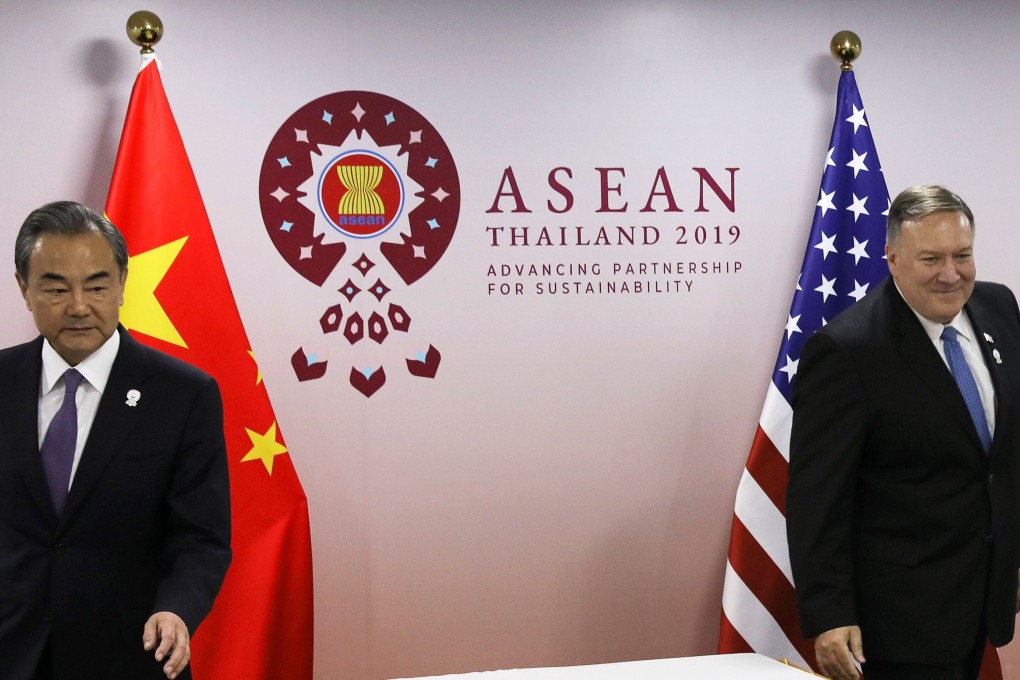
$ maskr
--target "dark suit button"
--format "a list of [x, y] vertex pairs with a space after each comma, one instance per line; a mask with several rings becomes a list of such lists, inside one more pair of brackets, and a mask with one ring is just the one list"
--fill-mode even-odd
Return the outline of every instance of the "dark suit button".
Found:
[[994, 474], [989, 474], [987, 478], [987, 481], [988, 485], [992, 485], [994, 480]]
[[52, 620], [50, 615], [48, 614], [47, 614], [42, 617], [44, 622], [46, 623], [50, 623], [51, 621]]
[[983, 539], [985, 543], [989, 543], [989, 544], [993, 542], [993, 535], [990, 533], [984, 536]]
[[54, 546], [54, 552], [58, 557], [65, 554], [70, 550], [61, 544], [59, 543]]

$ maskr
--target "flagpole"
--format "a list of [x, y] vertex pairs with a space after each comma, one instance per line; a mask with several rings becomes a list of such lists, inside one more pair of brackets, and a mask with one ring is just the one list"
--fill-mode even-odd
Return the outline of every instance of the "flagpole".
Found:
[[855, 33], [848, 30], [837, 32], [833, 37], [830, 44], [830, 49], [832, 53], [837, 59], [841, 61], [841, 71], [853, 71], [852, 62], [860, 56], [862, 48], [859, 36]]
[[156, 53], [153, 46], [160, 41], [163, 31], [163, 23], [155, 13], [143, 10], [134, 12], [127, 20], [126, 31], [131, 42], [141, 47], [140, 53], [144, 56]]

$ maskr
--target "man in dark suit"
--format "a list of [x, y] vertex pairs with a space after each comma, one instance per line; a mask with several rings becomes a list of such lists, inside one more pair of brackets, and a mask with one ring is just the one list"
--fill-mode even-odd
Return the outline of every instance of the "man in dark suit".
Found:
[[891, 277], [812, 336], [804, 346], [794, 389], [787, 511], [790, 554], [803, 633], [816, 639], [815, 650], [821, 672], [839, 680], [858, 678], [854, 660], [862, 664], [866, 680], [976, 679], [986, 639], [999, 647], [1012, 640], [1017, 599], [1018, 531], [1017, 477], [1020, 436], [1020, 314], [1014, 295], [1003, 285], [975, 282], [973, 213], [958, 196], [938, 186], [916, 186], [898, 195], [888, 213], [886, 254]]
[[126, 680], [190, 677], [190, 636], [210, 610], [230, 562], [229, 487], [219, 391], [214, 381], [201, 371], [136, 342], [118, 323], [127, 272], [127, 250], [122, 235], [109, 221], [77, 203], [64, 202], [45, 205], [27, 217], [15, 242], [16, 279], [41, 335], [33, 341], [0, 352], [0, 680], [68, 680], [81, 677]]

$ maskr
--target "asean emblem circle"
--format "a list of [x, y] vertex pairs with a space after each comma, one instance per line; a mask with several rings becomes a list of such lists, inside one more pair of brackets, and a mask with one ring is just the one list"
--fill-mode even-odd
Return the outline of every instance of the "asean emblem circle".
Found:
[[369, 249], [385, 258], [406, 284], [412, 284], [431, 270], [446, 251], [456, 230], [461, 200], [459, 178], [453, 156], [442, 137], [425, 117], [403, 102], [382, 94], [365, 91], [346, 91], [325, 95], [299, 108], [278, 128], [264, 156], [259, 181], [260, 206], [266, 230], [278, 252], [296, 272], [319, 287], [351, 253], [355, 258]]

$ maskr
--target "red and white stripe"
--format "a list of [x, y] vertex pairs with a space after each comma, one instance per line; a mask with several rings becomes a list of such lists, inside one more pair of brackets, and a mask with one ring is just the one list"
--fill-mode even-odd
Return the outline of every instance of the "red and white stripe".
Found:
[[719, 653], [756, 652], [775, 658], [785, 658], [802, 667], [812, 667], [814, 662], [813, 644], [800, 636], [793, 582], [786, 537], [785, 506], [792, 408], [774, 384], [770, 382], [759, 424], [737, 492], [723, 594], [723, 612], [719, 646]]

